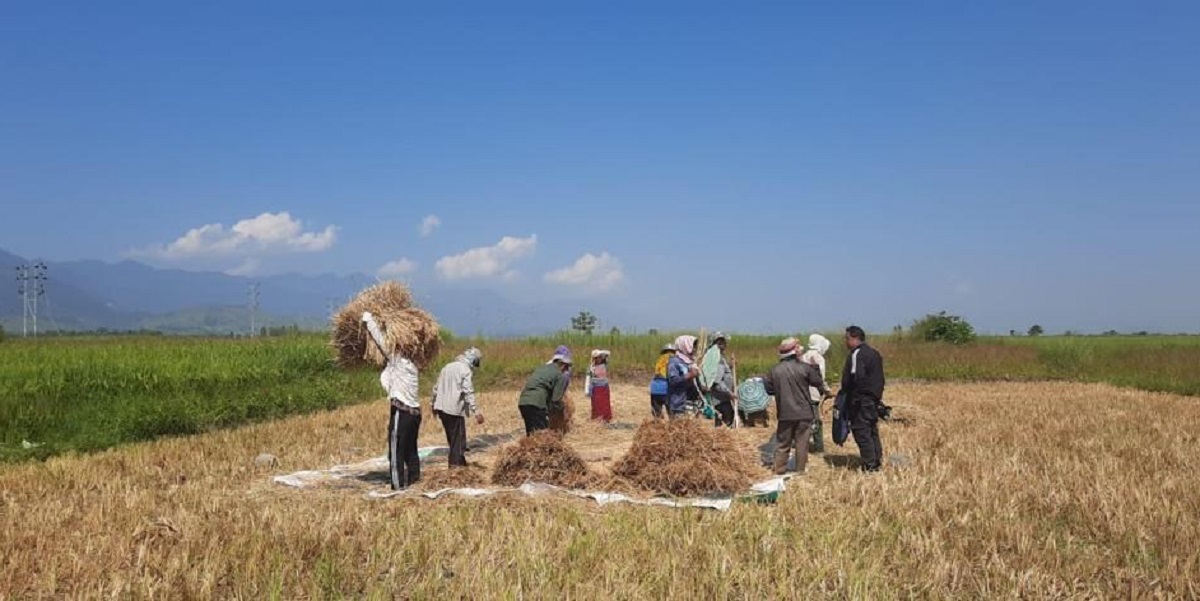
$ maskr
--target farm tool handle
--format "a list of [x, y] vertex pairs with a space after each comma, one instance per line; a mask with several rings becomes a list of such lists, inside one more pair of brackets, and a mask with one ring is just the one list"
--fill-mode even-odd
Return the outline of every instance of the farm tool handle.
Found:
[[731, 352], [729, 360], [730, 366], [732, 370], [734, 385], [732, 392], [734, 417], [734, 428], [741, 428], [739, 409], [739, 397], [737, 387], [737, 376], [736, 359]]

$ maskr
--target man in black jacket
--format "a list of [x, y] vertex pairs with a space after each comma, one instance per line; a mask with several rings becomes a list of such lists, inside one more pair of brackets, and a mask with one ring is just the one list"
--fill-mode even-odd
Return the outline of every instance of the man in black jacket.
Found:
[[845, 392], [852, 436], [860, 450], [863, 470], [869, 472], [879, 471], [882, 465], [883, 452], [878, 430], [879, 408], [881, 404], [885, 382], [882, 355], [867, 344], [865, 332], [859, 326], [851, 326], [845, 329], [845, 342], [850, 352], [843, 367], [841, 389]]

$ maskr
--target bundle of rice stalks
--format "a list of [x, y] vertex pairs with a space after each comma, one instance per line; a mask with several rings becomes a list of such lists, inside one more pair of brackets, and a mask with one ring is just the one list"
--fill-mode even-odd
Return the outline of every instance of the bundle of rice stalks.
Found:
[[549, 411], [549, 425], [550, 429], [564, 435], [570, 432], [573, 423], [573, 419], [575, 408], [571, 395], [568, 393], [563, 396], [563, 411]]
[[331, 345], [336, 349], [338, 364], [343, 367], [357, 367], [370, 364], [379, 367], [386, 365], [387, 358], [372, 339], [361, 319], [363, 312], [371, 312], [384, 332], [388, 349], [398, 351], [420, 368], [425, 368], [435, 360], [440, 349], [439, 325], [430, 314], [414, 306], [410, 291], [398, 282], [386, 281], [365, 289], [337, 312], [332, 321]]
[[550, 431], [540, 431], [522, 439], [516, 444], [503, 449], [492, 474], [492, 484], [508, 486], [519, 486], [528, 481], [555, 485], [567, 488], [583, 488], [593, 480], [585, 463], [579, 454], [565, 444], [560, 434]]
[[612, 468], [613, 474], [627, 479], [634, 484], [647, 490], [681, 496], [741, 492], [748, 488], [756, 471], [756, 462], [751, 452], [741, 446], [730, 430], [714, 428], [707, 422], [686, 419], [669, 421], [653, 420], [645, 422], [637, 430], [631, 448]]
[[486, 471], [480, 466], [474, 465], [463, 466], [449, 466], [443, 469], [425, 471], [417, 484], [422, 490], [434, 491], [449, 488], [477, 488], [487, 484]]

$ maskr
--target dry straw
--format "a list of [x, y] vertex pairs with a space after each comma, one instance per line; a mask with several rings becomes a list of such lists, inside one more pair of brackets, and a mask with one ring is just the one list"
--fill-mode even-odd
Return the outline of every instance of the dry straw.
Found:
[[755, 461], [729, 430], [716, 428], [698, 420], [683, 419], [668, 421], [655, 420], [643, 422], [636, 433], [632, 445], [626, 455], [613, 466], [613, 473], [646, 490], [682, 496], [742, 492], [750, 486], [752, 476], [756, 474]]
[[429, 470], [423, 473], [418, 483], [419, 487], [424, 490], [434, 491], [449, 488], [475, 488], [485, 485], [487, 481], [486, 471], [478, 465], [469, 465], [467, 466], [450, 466], [443, 469]]
[[493, 471], [492, 484], [508, 486], [519, 486], [527, 482], [545, 483], [568, 488], [582, 488], [594, 481], [585, 462], [576, 451], [564, 443], [560, 434], [552, 431], [540, 431], [522, 439], [516, 444], [503, 449]]
[[413, 305], [412, 295], [406, 287], [395, 281], [385, 281], [365, 289], [337, 312], [332, 321], [331, 345], [336, 349], [338, 365], [348, 368], [369, 365], [380, 367], [386, 365], [387, 359], [372, 339], [361, 319], [364, 312], [371, 312], [384, 331], [387, 346], [399, 352], [420, 368], [425, 368], [435, 360], [440, 349], [439, 325], [430, 314]]

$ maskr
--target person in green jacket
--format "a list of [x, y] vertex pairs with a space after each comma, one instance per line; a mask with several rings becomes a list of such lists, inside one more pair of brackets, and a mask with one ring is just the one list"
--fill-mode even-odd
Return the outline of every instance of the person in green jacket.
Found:
[[527, 435], [549, 428], [549, 410], [562, 409], [563, 399], [568, 387], [568, 372], [571, 366], [571, 359], [569, 355], [556, 354], [552, 361], [539, 367], [529, 376], [520, 395], [518, 407], [525, 424]]

